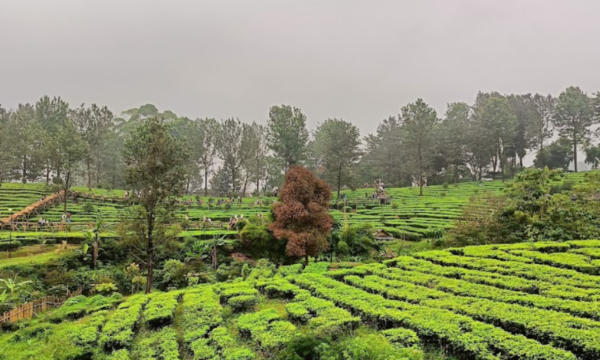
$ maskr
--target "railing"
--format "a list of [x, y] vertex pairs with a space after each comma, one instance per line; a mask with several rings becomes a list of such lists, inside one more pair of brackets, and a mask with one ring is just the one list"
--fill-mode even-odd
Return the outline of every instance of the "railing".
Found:
[[8, 226], [14, 222], [20, 219], [26, 220], [32, 215], [36, 215], [40, 212], [40, 208], [43, 211], [48, 207], [54, 206], [62, 202], [64, 193], [62, 190], [61, 192], [52, 194], [39, 201], [32, 204], [28, 206], [24, 209], [9, 216], [5, 218], [0, 219], [0, 228], [1, 230], [4, 226]]
[[13, 231], [17, 232], [22, 231], [32, 231], [41, 232], [46, 231], [50, 233], [55, 232], [60, 232], [65, 231], [68, 229], [71, 231], [81, 231], [89, 229], [93, 229], [95, 225], [94, 223], [68, 223], [63, 221], [59, 222], [46, 222], [43, 226], [38, 222], [32, 222], [20, 221], [18, 222], [13, 222], [7, 225]]
[[52, 308], [56, 308], [62, 305], [69, 298], [80, 295], [82, 292], [81, 288], [77, 291], [70, 293], [64, 298], [52, 296], [47, 296], [33, 301], [19, 306], [3, 314], [0, 318], [0, 323], [13, 322], [26, 319], [30, 319], [39, 316], [37, 315]]

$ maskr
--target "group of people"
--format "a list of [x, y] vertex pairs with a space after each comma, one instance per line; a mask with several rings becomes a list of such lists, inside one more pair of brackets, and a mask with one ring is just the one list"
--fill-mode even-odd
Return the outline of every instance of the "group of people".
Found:
[[[375, 189], [376, 190], [371, 193], [370, 197], [373, 201], [377, 200], [381, 203], [385, 203], [386, 199], [387, 199], [387, 195], [385, 191], [385, 185], [381, 179], [378, 179], [374, 181]], [[365, 198], [369, 198], [369, 196], [368, 192], [365, 192]]]
[[71, 213], [67, 212], [63, 212], [62, 217], [61, 215], [61, 220], [62, 222], [71, 223]]
[[[71, 223], [71, 213], [67, 212], [63, 212], [63, 213], [61, 216], [61, 222], [64, 223]], [[37, 224], [41, 227], [45, 227], [46, 225], [50, 225], [50, 221], [49, 221], [43, 217], [40, 217], [38, 220]]]
[[238, 222], [239, 221], [244, 219], [243, 215], [242, 213], [238, 219], [238, 214], [235, 214], [233, 218], [232, 216], [229, 220], [228, 226], [228, 230], [233, 230]]

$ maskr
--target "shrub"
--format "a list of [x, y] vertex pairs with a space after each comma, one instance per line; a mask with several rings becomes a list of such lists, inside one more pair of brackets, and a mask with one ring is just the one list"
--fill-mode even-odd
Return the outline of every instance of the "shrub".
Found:
[[417, 346], [419, 343], [419, 339], [417, 335], [414, 331], [407, 329], [401, 328], [392, 329], [386, 330], [382, 332], [384, 336], [388, 338], [390, 342], [397, 344], [401, 346], [406, 347]]
[[278, 269], [278, 274], [282, 275], [283, 277], [287, 277], [287, 276], [301, 273], [303, 269], [303, 265], [301, 264], [292, 264], [294, 265], [282, 266]]
[[107, 360], [130, 360], [129, 352], [125, 349], [121, 349], [114, 352], [107, 357]]
[[236, 340], [229, 335], [225, 327], [218, 327], [211, 332], [210, 337], [211, 342], [217, 350], [217, 352], [221, 354], [221, 358], [225, 360], [251, 360], [256, 358], [256, 354], [251, 350], [244, 347], [240, 347], [236, 345]]
[[176, 360], [179, 359], [179, 353], [176, 332], [171, 328], [164, 328], [163, 330], [147, 334], [137, 345], [134, 351], [134, 358], [145, 359]]
[[305, 306], [300, 303], [292, 302], [285, 306], [286, 311], [290, 319], [304, 323], [308, 321], [312, 316]]
[[186, 276], [189, 271], [189, 268], [185, 264], [180, 261], [176, 259], [170, 259], [165, 262], [163, 269], [163, 277], [162, 282], [163, 286], [168, 287], [172, 286], [177, 288], [181, 288], [186, 286], [188, 281]]
[[250, 274], [251, 272], [251, 270], [248, 264], [249, 263], [244, 263], [243, 267], [242, 268], [241, 274], [243, 279], [246, 280]]
[[273, 309], [269, 309], [258, 312], [242, 315], [238, 321], [238, 325], [241, 335], [250, 336], [256, 341], [265, 349], [270, 351], [276, 349], [280, 349], [295, 337], [296, 327], [292, 324], [286, 321], [281, 320], [280, 315]]
[[96, 295], [92, 297], [86, 297], [82, 295], [68, 299], [61, 307], [49, 316], [49, 320], [56, 323], [69, 319], [77, 319], [87, 314], [93, 313], [97, 311], [109, 309], [122, 301], [122, 294], [115, 293], [109, 297], [107, 297], [100, 295]]
[[255, 306], [258, 302], [258, 297], [254, 295], [242, 295], [236, 296], [230, 298], [227, 303], [232, 307], [234, 311], [238, 311], [247, 310]]
[[93, 213], [95, 208], [91, 202], [85, 202], [82, 207], [82, 209], [86, 214], [90, 214]]
[[173, 292], [155, 295], [146, 307], [146, 309], [143, 314], [146, 322], [152, 327], [163, 326], [169, 324], [173, 321], [175, 310], [177, 306], [177, 298], [178, 294]]
[[149, 300], [148, 296], [142, 295], [132, 295], [126, 302], [122, 303], [112, 315], [104, 327], [100, 339], [100, 344], [108, 350], [113, 349], [119, 349], [129, 347], [133, 339], [135, 326], [138, 321], [143, 305]]
[[109, 294], [118, 291], [118, 290], [117, 286], [112, 283], [103, 283], [99, 284], [95, 284], [95, 291], [102, 294]]
[[345, 241], [342, 240], [338, 242], [336, 248], [336, 252], [337, 254], [342, 256], [346, 256], [350, 255], [350, 251], [348, 245]]
[[328, 271], [330, 264], [329, 262], [312, 262], [304, 269], [304, 273], [322, 274]]

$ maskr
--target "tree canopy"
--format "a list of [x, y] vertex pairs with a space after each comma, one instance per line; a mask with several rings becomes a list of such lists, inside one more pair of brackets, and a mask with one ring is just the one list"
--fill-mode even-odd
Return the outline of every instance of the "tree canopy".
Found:
[[298, 166], [294, 166], [287, 172], [281, 192], [281, 202], [274, 204], [273, 210], [274, 219], [269, 228], [277, 239], [281, 241], [287, 241], [286, 252], [288, 256], [304, 257], [307, 264], [309, 256], [315, 256], [328, 249], [327, 235], [332, 230], [333, 220], [328, 211], [331, 192], [327, 183], [316, 176], [306, 168]]

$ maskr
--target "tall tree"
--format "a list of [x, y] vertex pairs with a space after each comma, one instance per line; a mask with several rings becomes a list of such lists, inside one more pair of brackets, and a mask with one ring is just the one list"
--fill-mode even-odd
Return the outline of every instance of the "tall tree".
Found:
[[127, 166], [126, 175], [127, 186], [134, 190], [134, 200], [140, 205], [131, 219], [126, 221], [122, 231], [126, 236], [133, 231], [136, 245], [133, 249], [139, 259], [143, 259], [147, 270], [146, 293], [150, 293], [152, 289], [155, 262], [161, 248], [170, 238], [167, 224], [171, 221], [174, 210], [169, 201], [170, 197], [179, 196], [183, 193], [185, 186], [185, 180], [187, 155], [180, 143], [174, 139], [164, 119], [157, 116], [144, 121], [125, 142], [124, 153], [124, 159]]
[[318, 126], [315, 135], [315, 146], [316, 152], [319, 156], [322, 164], [325, 169], [325, 177], [335, 181], [335, 185], [337, 189], [337, 198], [339, 198], [341, 189], [342, 182], [351, 181], [351, 168], [359, 161], [361, 154], [359, 147], [361, 143], [359, 129], [351, 123], [338, 119], [329, 119]]
[[600, 166], [600, 145], [596, 146], [591, 146], [585, 149], [586, 156], [585, 163], [591, 165], [593, 170], [594, 169], [598, 169]]
[[11, 114], [5, 109], [0, 106], [0, 187], [2, 186], [2, 182], [8, 180], [13, 169], [16, 157], [13, 151], [13, 147], [10, 140], [11, 139], [10, 118]]
[[368, 182], [370, 183], [377, 177], [381, 179], [386, 183], [392, 186], [402, 186], [403, 174], [405, 163], [405, 158], [403, 155], [402, 132], [401, 122], [396, 116], [390, 116], [379, 124], [377, 128], [376, 134], [369, 134], [364, 138], [365, 146], [365, 154], [361, 160], [361, 165], [367, 168], [367, 173], [372, 173]]
[[529, 131], [532, 123], [536, 123], [537, 114], [531, 94], [526, 94], [522, 95], [510, 95], [506, 97], [516, 118], [516, 128], [515, 135], [512, 141], [512, 158], [516, 161], [517, 156], [519, 159], [519, 166], [523, 168], [523, 159], [527, 153], [527, 151], [530, 147], [532, 137]]
[[514, 140], [516, 136], [518, 124], [516, 116], [512, 109], [508, 100], [504, 97], [497, 93], [485, 94], [479, 93], [474, 110], [474, 115], [482, 127], [484, 138], [489, 147], [494, 177], [498, 169], [504, 174], [506, 168], [509, 151], [514, 152]]
[[[600, 91], [597, 91], [595, 95], [592, 101], [593, 101], [594, 112], [595, 120], [596, 124], [600, 123]], [[596, 129], [596, 137], [600, 137], [600, 127]]]
[[37, 180], [42, 171], [43, 162], [41, 158], [43, 146], [43, 136], [38, 125], [35, 121], [35, 109], [31, 104], [19, 105], [17, 109], [11, 113], [8, 131], [12, 134], [11, 138], [17, 141], [10, 141], [11, 147], [14, 157], [13, 163], [15, 166], [15, 171], [19, 174], [18, 178], [24, 183]]
[[83, 103], [79, 108], [70, 111], [70, 115], [83, 139], [87, 145], [87, 151], [85, 155], [85, 161], [87, 182], [87, 186], [91, 191], [92, 185], [92, 165], [95, 165], [95, 175], [96, 185], [98, 185], [100, 176], [101, 166], [101, 158], [100, 153], [104, 142], [110, 131], [113, 124], [113, 113], [106, 107], [100, 107], [93, 103], [88, 109]]
[[404, 106], [401, 111], [403, 124], [405, 149], [412, 165], [414, 177], [419, 186], [419, 194], [423, 196], [423, 190], [424, 182], [435, 154], [431, 149], [434, 143], [436, 127], [438, 123], [436, 111], [419, 98], [416, 102]]
[[102, 164], [102, 171], [99, 172], [100, 178], [96, 181], [108, 188], [125, 188], [125, 179], [124, 175], [125, 171], [125, 166], [123, 158], [123, 150], [125, 138], [119, 135], [119, 133], [113, 128], [105, 137], [100, 150], [100, 159], [99, 163]]
[[283, 160], [277, 157], [271, 155], [265, 156], [265, 177], [263, 183], [263, 193], [267, 194], [267, 189], [271, 190], [275, 188], [280, 188], [284, 182], [285, 176], [281, 169], [284, 168]]
[[229, 193], [234, 189], [231, 183], [231, 176], [228, 172], [227, 168], [219, 167], [214, 173], [210, 180], [210, 188], [214, 195], [219, 196], [223, 196]]
[[77, 171], [80, 163], [85, 157], [89, 150], [88, 146], [83, 139], [82, 135], [78, 130], [74, 121], [69, 117], [57, 132], [55, 140], [56, 146], [56, 151], [57, 155], [60, 160], [56, 168], [62, 187], [64, 199], [63, 201], [64, 211], [67, 211], [68, 203], [68, 193], [73, 182], [74, 173]]
[[578, 172], [578, 147], [588, 141], [591, 134], [591, 126], [596, 123], [594, 119], [593, 106], [590, 97], [578, 87], [569, 87], [559, 95], [557, 102], [556, 111], [554, 118], [554, 125], [559, 131], [561, 137], [567, 139], [571, 142], [573, 149], [574, 172]]
[[239, 182], [240, 168], [251, 156], [251, 147], [249, 144], [248, 129], [249, 125], [243, 123], [238, 119], [229, 118], [220, 122], [220, 129], [218, 133], [217, 148], [217, 152], [220, 158], [223, 162], [223, 166], [227, 171], [231, 177], [231, 182], [234, 191], [239, 191]]
[[286, 252], [288, 256], [303, 257], [308, 265], [309, 256], [315, 256], [324, 251], [328, 248], [327, 236], [333, 225], [333, 220], [328, 211], [331, 192], [326, 182], [317, 178], [312, 172], [302, 167], [294, 166], [287, 172], [281, 194], [281, 201], [273, 206], [274, 221], [268, 227], [279, 241], [287, 241]]
[[177, 141], [181, 142], [183, 147], [187, 150], [188, 154], [187, 163], [185, 166], [186, 172], [186, 186], [185, 190], [188, 194], [191, 189], [192, 183], [200, 177], [199, 165], [197, 160], [201, 157], [203, 149], [197, 138], [199, 134], [197, 123], [186, 117], [177, 117], [169, 122], [172, 134]]
[[59, 153], [57, 143], [59, 131], [65, 126], [68, 116], [69, 105], [59, 97], [55, 97], [51, 99], [47, 96], [43, 96], [35, 105], [36, 111], [36, 121], [41, 131], [40, 136], [42, 143], [41, 150], [43, 153], [45, 172], [46, 184], [48, 184], [52, 170], [56, 171], [57, 178], [60, 178], [60, 172], [62, 165], [62, 160]]
[[472, 115], [467, 132], [467, 163], [473, 170], [478, 180], [481, 181], [484, 172], [489, 166], [491, 162], [491, 155], [490, 146], [487, 137], [487, 130], [484, 124], [476, 117]]
[[210, 118], [197, 120], [197, 141], [199, 149], [200, 158], [197, 160], [202, 171], [203, 171], [204, 189], [204, 196], [208, 196], [208, 181], [217, 153], [217, 143], [220, 136], [220, 125], [217, 120]]
[[[247, 127], [247, 143], [249, 155], [246, 162], [243, 164], [246, 174], [246, 179], [252, 181], [256, 186], [257, 192], [260, 193], [260, 181], [265, 178], [266, 162], [266, 157], [268, 150], [266, 143], [266, 139], [264, 135], [266, 131], [265, 127], [254, 122]], [[246, 181], [242, 193], [246, 192]]]
[[542, 150], [538, 152], [534, 161], [534, 166], [538, 168], [560, 169], [567, 170], [574, 157], [572, 145], [567, 138], [560, 138], [547, 146]]
[[302, 113], [300, 109], [285, 105], [275, 106], [270, 108], [267, 126], [267, 135], [268, 147], [278, 157], [284, 160], [286, 169], [293, 165], [299, 164], [299, 162], [305, 158], [306, 149], [309, 138], [309, 134], [306, 128], [306, 116]]
[[535, 94], [532, 99], [535, 110], [535, 114], [528, 130], [531, 136], [532, 147], [538, 150], [543, 155], [539, 160], [539, 166], [544, 167], [545, 163], [543, 158], [545, 142], [553, 136], [553, 120], [555, 115], [556, 105], [556, 98], [549, 94], [545, 96], [539, 94]]
[[437, 147], [441, 148], [438, 152], [443, 151], [448, 167], [453, 168], [449, 172], [452, 176], [454, 183], [458, 181], [460, 171], [459, 168], [464, 167], [467, 160], [468, 146], [468, 137], [470, 110], [469, 104], [460, 102], [448, 104], [444, 120], [441, 125], [440, 136]]

